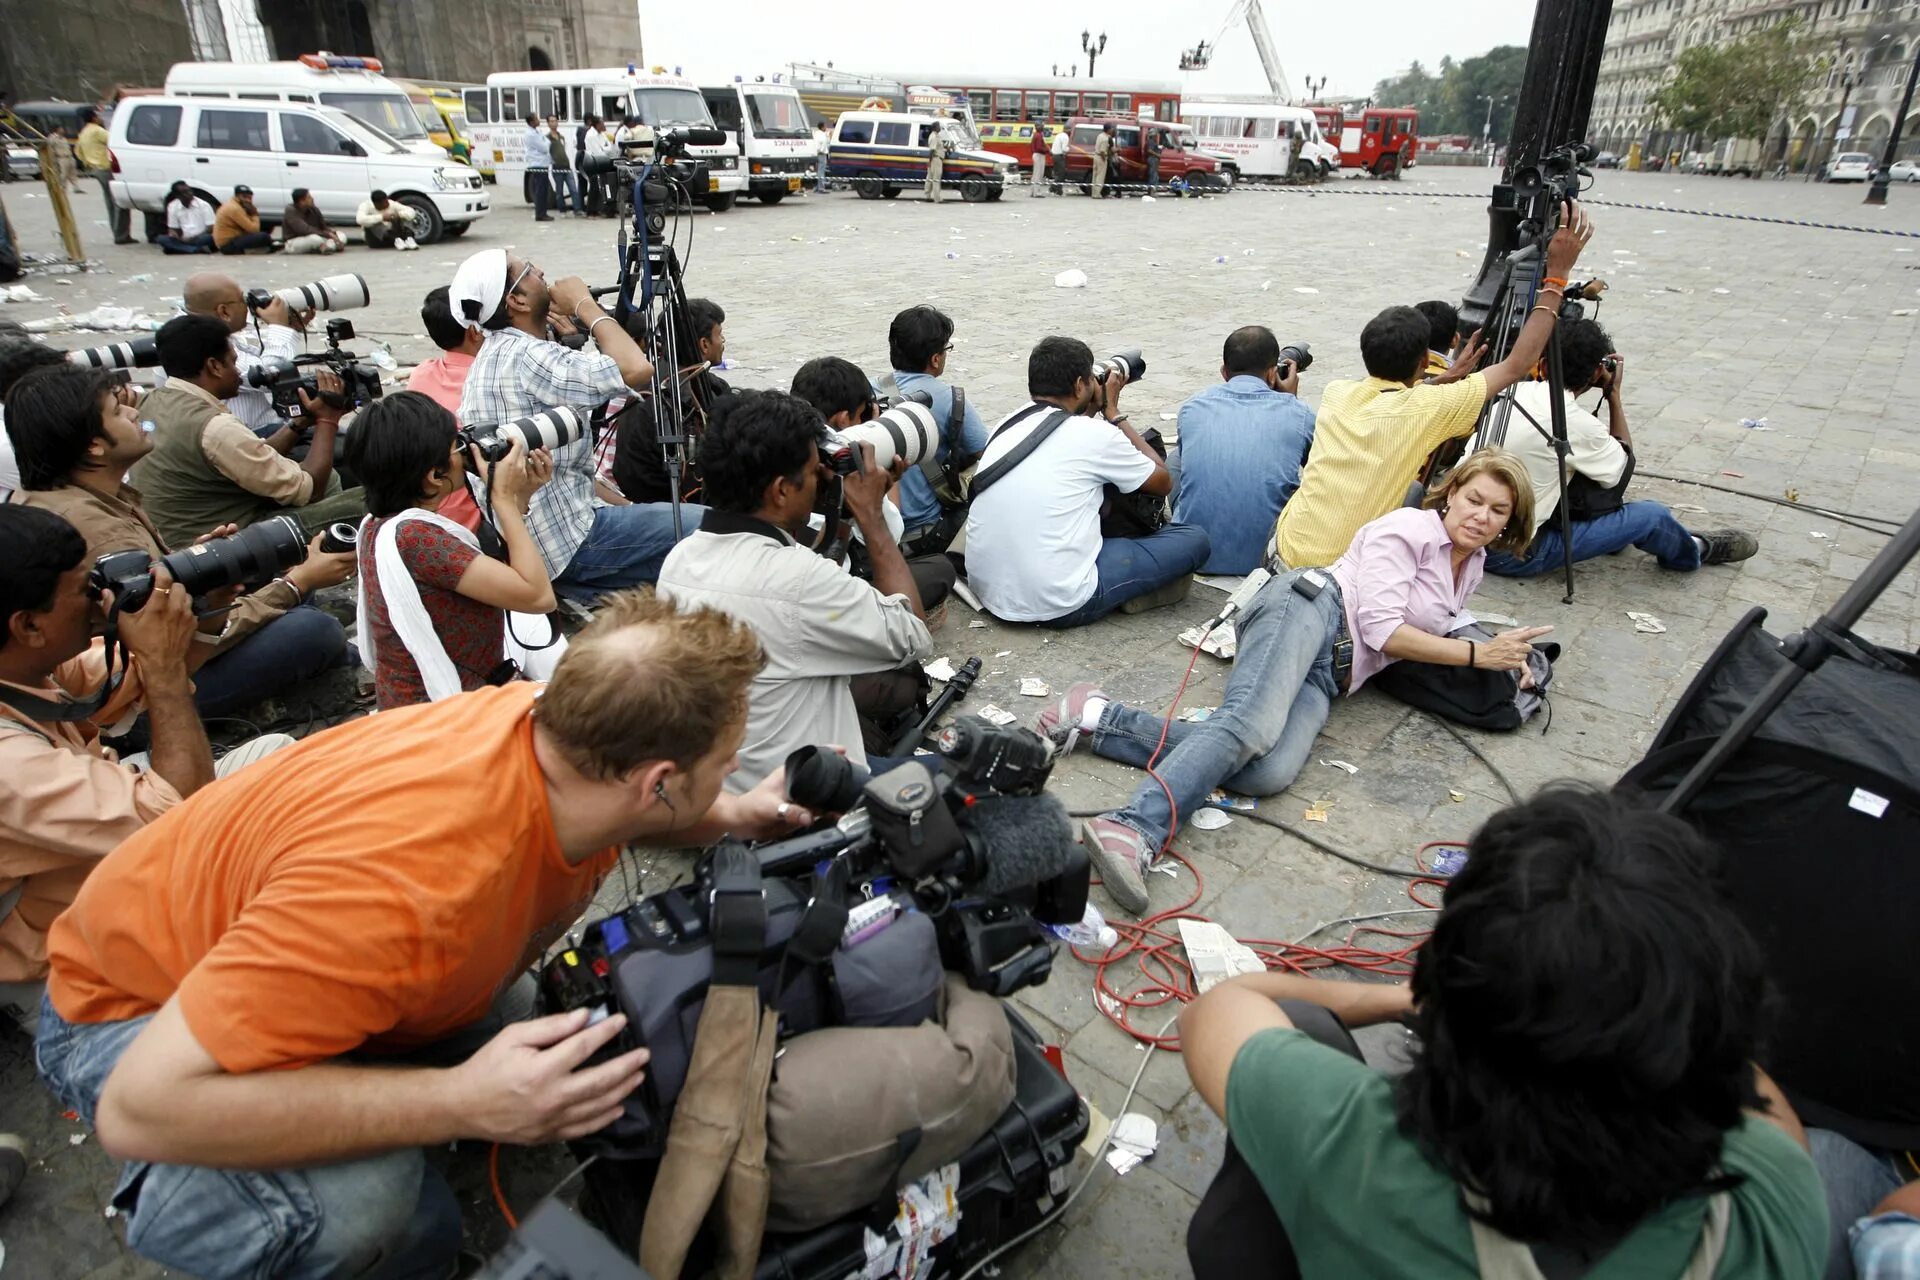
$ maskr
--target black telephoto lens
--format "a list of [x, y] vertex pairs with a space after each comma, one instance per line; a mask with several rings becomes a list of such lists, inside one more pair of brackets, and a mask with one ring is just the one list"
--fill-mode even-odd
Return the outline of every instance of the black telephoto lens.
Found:
[[787, 792], [789, 799], [817, 813], [845, 813], [857, 805], [871, 772], [829, 747], [807, 746], [796, 750], [788, 756], [785, 768]]
[[340, 521], [327, 526], [321, 535], [320, 550], [329, 553], [339, 553], [357, 549], [359, 527], [352, 522]]
[[1281, 365], [1291, 362], [1296, 371], [1304, 371], [1312, 365], [1314, 359], [1308, 343], [1303, 342], [1282, 348], [1279, 358]]
[[256, 523], [231, 536], [189, 546], [164, 557], [162, 562], [176, 582], [186, 587], [190, 595], [199, 596], [221, 588], [266, 580], [306, 558], [306, 540], [301, 525], [291, 516], [281, 515]]

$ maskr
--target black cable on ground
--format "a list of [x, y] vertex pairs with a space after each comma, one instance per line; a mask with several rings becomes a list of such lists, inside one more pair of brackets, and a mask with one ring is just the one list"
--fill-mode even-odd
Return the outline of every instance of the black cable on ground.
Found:
[[1749, 499], [1773, 504], [1831, 520], [1870, 532], [1891, 536], [1892, 530], [1883, 530], [1861, 522], [1870, 521], [1898, 527], [1905, 521], [1859, 513], [1845, 512], [1789, 499], [1745, 490], [1708, 481], [1643, 470], [1636, 470], [1636, 476], [1705, 488]]
[[1427, 717], [1443, 729], [1470, 752], [1492, 775], [1500, 784], [1514, 803], [1522, 803], [1522, 797], [1503, 771], [1496, 765], [1469, 739], [1443, 718], [1428, 712]]
[[[1377, 873], [1411, 880], [1424, 878], [1431, 873], [1398, 869], [1371, 862], [1348, 853], [1317, 837], [1286, 822], [1263, 815], [1256, 810], [1234, 810], [1229, 811], [1235, 816], [1248, 818], [1283, 831], [1335, 858]], [[1100, 816], [1112, 812], [1111, 808], [1098, 809], [1068, 809], [1068, 816], [1077, 818]]]

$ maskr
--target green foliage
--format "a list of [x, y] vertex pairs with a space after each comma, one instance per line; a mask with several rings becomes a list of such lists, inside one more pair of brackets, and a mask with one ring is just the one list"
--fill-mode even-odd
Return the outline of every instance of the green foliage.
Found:
[[1701, 45], [1684, 51], [1676, 61], [1672, 78], [1653, 95], [1650, 103], [1671, 128], [1705, 137], [1763, 138], [1776, 117], [1796, 115], [1803, 106], [1817, 77], [1825, 71], [1825, 59], [1815, 56], [1810, 39], [1802, 33], [1798, 20], [1789, 18], [1720, 46]]
[[1455, 63], [1448, 57], [1441, 58], [1438, 75], [1427, 72], [1417, 61], [1402, 74], [1378, 82], [1372, 100], [1382, 106], [1412, 105], [1419, 110], [1421, 134], [1469, 134], [1478, 139], [1487, 122], [1488, 97], [1493, 98], [1492, 137], [1505, 139], [1524, 75], [1527, 52], [1522, 46], [1498, 46], [1484, 54]]

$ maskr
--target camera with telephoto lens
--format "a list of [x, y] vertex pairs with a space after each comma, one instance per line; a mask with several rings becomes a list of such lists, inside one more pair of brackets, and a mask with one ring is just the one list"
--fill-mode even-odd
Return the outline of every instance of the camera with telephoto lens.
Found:
[[[192, 596], [198, 597], [220, 589], [264, 581], [305, 560], [307, 545], [301, 525], [290, 515], [279, 515], [253, 524], [229, 536], [194, 544], [163, 556], [159, 563]], [[124, 550], [99, 556], [89, 575], [89, 586], [96, 594], [111, 590], [115, 612], [138, 612], [150, 599], [155, 587], [153, 558], [143, 550]]]
[[356, 550], [358, 545], [359, 525], [348, 521], [339, 521], [328, 525], [321, 533], [319, 547], [321, 551], [334, 554]]
[[150, 336], [126, 342], [108, 344], [98, 347], [73, 350], [67, 353], [68, 361], [83, 367], [104, 370], [156, 367], [161, 363], [155, 338]]
[[821, 460], [839, 476], [857, 475], [861, 468], [860, 443], [871, 444], [876, 467], [884, 471], [891, 470], [898, 459], [913, 467], [937, 448], [940, 430], [931, 410], [931, 397], [925, 392], [914, 392], [903, 397], [870, 421], [845, 428], [826, 430], [819, 450]]
[[1139, 348], [1116, 351], [1104, 361], [1095, 361], [1090, 374], [1103, 388], [1112, 372], [1122, 372], [1129, 384], [1143, 379], [1146, 369], [1146, 362]]
[[1308, 343], [1302, 342], [1283, 347], [1279, 354], [1279, 365], [1284, 366], [1291, 363], [1295, 372], [1304, 371], [1312, 365], [1314, 359]]
[[[352, 322], [340, 317], [326, 322], [327, 349], [318, 353], [298, 355], [288, 359], [264, 360], [247, 372], [247, 385], [267, 390], [276, 409], [290, 417], [302, 411], [301, 393], [342, 409], [357, 409], [384, 394], [379, 366], [361, 361], [357, 354], [343, 350], [340, 344], [355, 338]], [[316, 374], [322, 367], [339, 376], [343, 387], [339, 393], [321, 392]]]
[[582, 438], [587, 428], [587, 420], [574, 409], [564, 406], [541, 411], [526, 417], [494, 425], [463, 428], [457, 436], [462, 446], [477, 449], [488, 462], [496, 462], [508, 456], [516, 440], [524, 442], [528, 452], [543, 448], [551, 452]]
[[245, 299], [250, 311], [258, 312], [268, 306], [277, 298], [286, 304], [290, 312], [297, 314], [308, 311], [329, 311], [360, 308], [370, 304], [370, 291], [364, 278], [358, 274], [344, 273], [310, 283], [274, 290], [255, 288], [247, 291]]

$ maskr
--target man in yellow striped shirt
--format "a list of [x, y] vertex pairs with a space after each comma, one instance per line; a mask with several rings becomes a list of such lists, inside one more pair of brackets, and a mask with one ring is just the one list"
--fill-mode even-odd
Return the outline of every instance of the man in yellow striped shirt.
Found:
[[1543, 353], [1554, 326], [1568, 274], [1592, 234], [1592, 224], [1583, 210], [1569, 204], [1548, 250], [1546, 281], [1507, 358], [1484, 372], [1474, 372], [1485, 350], [1478, 334], [1467, 343], [1446, 373], [1423, 383], [1431, 330], [1428, 319], [1412, 307], [1392, 307], [1380, 313], [1363, 329], [1360, 348], [1370, 377], [1361, 382], [1329, 382], [1319, 405], [1314, 445], [1297, 490], [1278, 516], [1273, 541], [1280, 560], [1291, 568], [1327, 566], [1345, 552], [1358, 528], [1401, 505], [1423, 459], [1443, 442], [1471, 434], [1485, 402], [1526, 376]]

